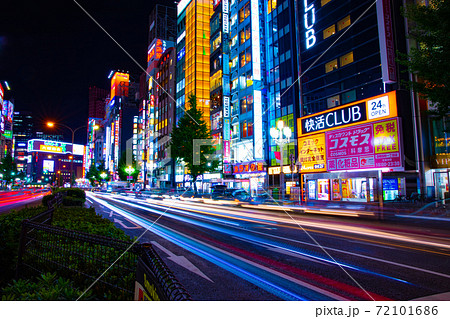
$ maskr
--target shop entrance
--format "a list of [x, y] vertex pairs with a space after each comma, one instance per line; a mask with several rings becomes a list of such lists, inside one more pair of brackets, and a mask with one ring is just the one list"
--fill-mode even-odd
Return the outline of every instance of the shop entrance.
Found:
[[435, 187], [435, 192], [437, 199], [442, 200], [449, 197], [449, 175], [448, 177], [449, 172], [436, 172], [434, 173]]
[[377, 177], [373, 176], [376, 172], [366, 173], [366, 177], [362, 172], [357, 175], [353, 173], [331, 173], [305, 174], [307, 198], [308, 200], [331, 201], [364, 202], [374, 202], [378, 201], [378, 190]]

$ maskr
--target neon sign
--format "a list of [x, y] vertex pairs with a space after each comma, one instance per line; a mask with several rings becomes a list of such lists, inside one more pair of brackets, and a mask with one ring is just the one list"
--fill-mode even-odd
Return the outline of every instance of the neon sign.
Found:
[[314, 3], [309, 5], [308, 4], [308, 0], [304, 0], [304, 25], [306, 29], [305, 35], [306, 39], [306, 49], [308, 49], [312, 47], [316, 42], [315, 32], [313, 28], [313, 27], [315, 23], [315, 12]]

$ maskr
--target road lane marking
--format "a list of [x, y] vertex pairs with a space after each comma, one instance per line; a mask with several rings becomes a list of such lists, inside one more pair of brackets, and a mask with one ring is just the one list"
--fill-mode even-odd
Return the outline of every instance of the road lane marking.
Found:
[[[165, 226], [157, 225], [147, 228], [149, 221], [142, 217], [134, 216], [133, 214], [105, 202], [104, 205], [113, 210], [117, 213], [139, 224], [150, 231], [182, 247], [186, 247], [188, 244], [182, 241], [175, 239], [163, 232], [156, 229], [159, 228], [172, 232], [183, 238], [186, 238], [197, 245], [202, 245], [212, 250], [216, 253], [220, 253], [235, 259], [239, 260], [244, 263], [273, 274], [290, 282], [293, 282], [301, 286], [309, 289], [315, 292], [336, 300], [345, 301], [350, 299], [348, 299], [310, 284], [276, 271], [267, 267], [255, 263], [246, 259], [205, 243]], [[285, 294], [289, 294], [291, 296], [295, 296], [295, 293], [290, 292], [281, 287], [279, 287], [273, 283], [263, 280], [267, 284]], [[230, 265], [239, 272], [236, 274], [242, 278], [241, 273], [244, 277], [245, 272], [253, 278], [259, 278], [254, 274], [249, 273], [234, 265]], [[198, 253], [205, 255], [206, 254], [210, 255], [202, 249], [198, 247], [191, 247], [199, 253], [192, 251], [192, 252], [198, 255]], [[214, 258], [213, 264], [214, 263], [222, 268], [221, 264], [225, 261], [220, 261], [220, 257], [212, 255]], [[264, 289], [264, 285], [259, 285], [254, 281], [252, 282]], [[304, 300], [299, 295], [297, 299]], [[260, 281], [263, 279], [256, 279]]]
[[210, 279], [210, 278], [185, 257], [181, 255], [179, 256], [176, 255], [172, 252], [157, 242], [155, 241], [151, 241], [151, 244], [157, 247], [169, 256], [168, 259], [174, 262], [192, 272], [196, 274], [213, 283], [215, 282]]
[[118, 219], [114, 218], [114, 223], [116, 223], [120, 225], [122, 225], [120, 226], [126, 229], [138, 229], [143, 228], [139, 225], [138, 225], [135, 223], [129, 220], [127, 221], [134, 225], [136, 226], [130, 226], [124, 225], [126, 224], [122, 221]]
[[[358, 257], [364, 258], [397, 266], [427, 273], [439, 276], [446, 278], [450, 278], [450, 275], [445, 274], [417, 267], [395, 262], [382, 259], [361, 254], [329, 247], [324, 246], [324, 250], [325, 249], [341, 253]], [[283, 240], [284, 241], [288, 241], [310, 246], [317, 247], [315, 248], [319, 247], [315, 244], [287, 238], [254, 230], [249, 229], [245, 231], [247, 232], [254, 233], [260, 235], [266, 236]], [[150, 209], [141, 206], [129, 204], [132, 206], [139, 206], [136, 208], [145, 209]], [[358, 240], [358, 238], [348, 237], [348, 238], [354, 239]], [[340, 236], [342, 237], [346, 237], [348, 236]]]

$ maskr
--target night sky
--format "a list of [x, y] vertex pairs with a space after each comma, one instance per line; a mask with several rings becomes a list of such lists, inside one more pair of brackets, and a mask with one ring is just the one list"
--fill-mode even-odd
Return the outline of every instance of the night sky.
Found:
[[[142, 71], [82, 10], [73, 0], [41, 1], [2, 0], [0, 6], [0, 81], [8, 81], [12, 89], [11, 93], [15, 100], [15, 111], [32, 111], [38, 130], [42, 130], [49, 134], [53, 132], [66, 135], [66, 140], [70, 142], [70, 131], [62, 128], [53, 130], [45, 128], [44, 123], [49, 119], [76, 128], [86, 124], [88, 115], [88, 88], [93, 85], [108, 89], [110, 84], [107, 77], [111, 69], [128, 70], [132, 79], [138, 80]], [[157, 1], [89, 0], [76, 1], [102, 25], [105, 30], [145, 68], [148, 36], [148, 16]], [[76, 132], [75, 142], [85, 144], [86, 140], [86, 131], [82, 129]]]

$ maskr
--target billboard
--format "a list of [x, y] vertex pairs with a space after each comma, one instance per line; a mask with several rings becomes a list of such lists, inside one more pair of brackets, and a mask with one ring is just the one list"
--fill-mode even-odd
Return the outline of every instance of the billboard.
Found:
[[162, 55], [166, 50], [168, 46], [167, 41], [159, 39], [154, 39], [152, 42], [148, 51], [147, 62], [151, 62], [155, 60], [159, 60]]
[[110, 100], [114, 100], [113, 99], [116, 95], [119, 96], [128, 96], [129, 75], [128, 73], [115, 72], [114, 76], [111, 79], [111, 93]]
[[2, 86], [0, 83], [0, 114], [2, 111], [3, 107], [3, 103], [4, 91]]
[[237, 174], [256, 173], [261, 173], [266, 171], [264, 167], [265, 162], [259, 161], [252, 161], [254, 162], [249, 162], [241, 163], [233, 165], [233, 175]]
[[[72, 154], [72, 144], [63, 142], [56, 141], [52, 141], [36, 139], [28, 140], [27, 152], [45, 152], [49, 153]], [[84, 151], [84, 146], [79, 144], [73, 144], [74, 155], [83, 155]]]
[[325, 133], [320, 133], [312, 136], [300, 138], [298, 140], [298, 146], [299, 162], [302, 164], [301, 169], [301, 173], [312, 172], [326, 171], [326, 156], [325, 137]]
[[397, 115], [396, 92], [394, 91], [388, 93], [351, 103], [338, 107], [311, 115], [302, 117], [298, 119], [298, 133], [299, 137], [305, 135], [333, 130], [339, 128], [349, 127], [356, 124], [361, 124], [378, 120], [396, 117]]
[[4, 102], [3, 100], [3, 106], [2, 115], [7, 119], [5, 120], [12, 123], [13, 120], [14, 104], [10, 101], [5, 100]]
[[403, 164], [401, 152], [400, 132], [400, 122], [398, 118], [355, 126], [348, 128], [327, 132], [326, 137], [327, 171], [382, 168], [402, 168]]
[[44, 173], [54, 172], [54, 161], [52, 160], [43, 160], [43, 169]]

